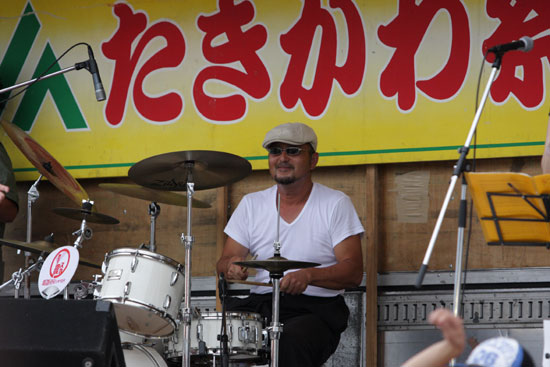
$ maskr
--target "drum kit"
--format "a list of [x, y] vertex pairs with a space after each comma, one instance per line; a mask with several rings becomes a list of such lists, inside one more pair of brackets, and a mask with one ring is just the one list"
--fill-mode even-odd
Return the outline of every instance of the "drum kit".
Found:
[[[13, 274], [10, 280], [0, 286], [0, 290], [13, 283], [17, 299], [21, 284], [25, 285], [25, 298], [29, 297], [29, 273], [40, 269], [40, 282], [44, 273], [51, 278], [44, 283], [56, 284], [56, 288], [40, 292], [44, 298], [52, 298], [64, 291], [64, 298], [68, 299], [67, 286], [74, 272], [68, 276], [68, 280], [64, 285], [53, 279], [53, 272], [61, 273], [67, 268], [69, 262], [101, 269], [104, 277], [100, 280], [96, 279], [88, 285], [95, 299], [113, 302], [121, 339], [125, 361], [128, 366], [209, 365], [249, 365], [269, 361], [269, 366], [278, 366], [279, 341], [283, 326], [279, 321], [279, 282], [286, 270], [310, 267], [320, 264], [288, 260], [280, 256], [280, 244], [278, 238], [274, 241], [274, 257], [264, 260], [251, 260], [234, 263], [241, 266], [265, 269], [270, 273], [271, 281], [262, 285], [273, 287], [273, 319], [270, 325], [265, 325], [259, 314], [242, 312], [214, 312], [191, 309], [191, 255], [194, 239], [191, 226], [192, 208], [206, 208], [211, 205], [193, 198], [195, 191], [221, 187], [241, 180], [251, 172], [251, 165], [244, 158], [228, 153], [212, 151], [186, 151], [167, 153], [145, 159], [133, 165], [128, 172], [129, 178], [137, 184], [99, 184], [100, 188], [122, 195], [150, 201], [149, 212], [151, 219], [151, 239], [147, 248], [119, 248], [107, 253], [101, 265], [79, 256], [78, 251], [93, 233], [87, 223], [118, 224], [118, 220], [105, 214], [99, 213], [83, 188], [47, 151], [14, 124], [0, 121], [8, 136], [41, 174], [28, 193], [27, 242], [0, 239], [0, 244], [25, 252], [25, 268]], [[32, 205], [39, 196], [37, 186], [43, 176], [81, 208], [55, 208], [52, 212], [67, 218], [80, 221], [80, 228], [72, 234], [78, 236], [73, 245], [60, 247], [51, 241], [31, 241], [32, 225]], [[187, 207], [186, 233], [182, 233], [181, 242], [185, 251], [185, 263], [181, 264], [174, 260], [157, 252], [155, 242], [155, 227], [160, 208], [157, 203], [162, 203]], [[32, 263], [29, 259], [30, 253], [39, 254], [38, 260]], [[175, 191], [186, 191], [185, 196]]]

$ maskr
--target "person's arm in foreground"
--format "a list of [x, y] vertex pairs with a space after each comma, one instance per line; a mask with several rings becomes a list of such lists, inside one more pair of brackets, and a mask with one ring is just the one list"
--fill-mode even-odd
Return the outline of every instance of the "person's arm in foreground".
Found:
[[451, 359], [458, 357], [462, 352], [465, 346], [465, 333], [462, 319], [456, 316], [449, 310], [441, 308], [434, 311], [429, 315], [429, 322], [439, 328], [443, 335], [443, 340], [435, 343], [416, 354], [404, 363], [401, 367], [440, 367], [447, 366]]

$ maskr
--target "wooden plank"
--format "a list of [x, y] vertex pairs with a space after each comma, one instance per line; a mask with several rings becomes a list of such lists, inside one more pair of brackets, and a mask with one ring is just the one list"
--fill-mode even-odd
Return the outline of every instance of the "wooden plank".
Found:
[[366, 303], [365, 328], [366, 332], [365, 349], [365, 364], [369, 367], [377, 367], [377, 294], [378, 252], [377, 250], [380, 238], [378, 221], [379, 213], [379, 192], [378, 169], [378, 165], [367, 165], [365, 170], [366, 178], [366, 215], [367, 219], [366, 234], [366, 251], [365, 256], [366, 278]]

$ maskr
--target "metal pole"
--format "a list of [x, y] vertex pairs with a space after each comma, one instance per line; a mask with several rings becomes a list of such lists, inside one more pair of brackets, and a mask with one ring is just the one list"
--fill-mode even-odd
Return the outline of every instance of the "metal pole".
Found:
[[151, 202], [149, 206], [150, 224], [150, 237], [149, 250], [152, 252], [156, 252], [156, 219], [160, 213], [160, 206], [155, 202]]
[[279, 361], [279, 344], [280, 334], [283, 330], [283, 325], [279, 321], [280, 287], [280, 274], [272, 277], [273, 284], [272, 307], [272, 320], [270, 328], [271, 348], [271, 362], [270, 367], [278, 367]]
[[190, 367], [190, 337], [191, 315], [191, 259], [192, 247], [194, 240], [191, 230], [192, 203], [192, 199], [194, 192], [194, 185], [191, 171], [194, 164], [191, 163], [187, 164], [190, 171], [187, 186], [187, 235], [181, 238], [185, 246], [185, 281], [184, 300], [183, 319], [182, 364], [183, 367]]

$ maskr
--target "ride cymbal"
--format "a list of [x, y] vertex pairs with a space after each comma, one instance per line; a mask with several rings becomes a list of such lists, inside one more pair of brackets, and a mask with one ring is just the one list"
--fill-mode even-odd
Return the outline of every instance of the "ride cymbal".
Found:
[[228, 153], [213, 151], [186, 151], [167, 153], [147, 158], [133, 165], [128, 172], [129, 177], [138, 184], [151, 189], [175, 191], [187, 191], [187, 182], [193, 182], [195, 190], [209, 189], [224, 186], [242, 179], [251, 173], [252, 168], [250, 163], [244, 158]]
[[0, 122], [10, 138], [19, 149], [36, 168], [43, 175], [56, 187], [64, 194], [68, 197], [75, 203], [80, 206], [83, 200], [87, 200], [88, 196], [86, 192], [83, 188], [56, 159], [51, 156], [48, 152], [33, 139], [15, 124], [2, 120]]
[[258, 268], [266, 270], [271, 273], [282, 273], [288, 270], [293, 269], [299, 269], [319, 266], [321, 264], [310, 262], [289, 260], [283, 257], [279, 256], [275, 256], [265, 260], [250, 260], [235, 262], [233, 264], [246, 267], [253, 268]]
[[70, 219], [81, 220], [85, 220], [89, 222], [101, 224], [116, 224], [120, 223], [118, 219], [97, 212], [93, 212], [85, 209], [63, 208], [53, 208], [52, 211], [57, 214], [65, 217]]
[[[44, 253], [48, 254], [54, 251], [59, 246], [53, 243], [45, 241], [36, 241], [31, 243], [12, 240], [0, 239], [0, 245], [2, 245], [10, 247], [24, 251], [39, 254]], [[93, 262], [84, 258], [80, 257], [78, 262], [83, 265], [100, 269], [101, 267], [100, 265]]]
[[[156, 202], [180, 206], [187, 206], [187, 197], [183, 195], [174, 192], [154, 190], [141, 186], [133, 184], [104, 183], [100, 183], [98, 186], [103, 189], [130, 197]], [[195, 208], [211, 208], [210, 204], [194, 199], [193, 198], [192, 205]]]

